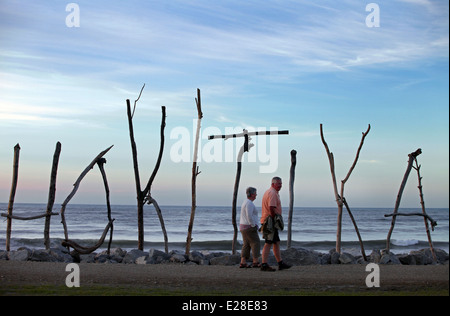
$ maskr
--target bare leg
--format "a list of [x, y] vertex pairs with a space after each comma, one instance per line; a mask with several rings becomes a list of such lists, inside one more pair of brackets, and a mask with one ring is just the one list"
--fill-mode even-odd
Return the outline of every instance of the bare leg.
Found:
[[270, 251], [272, 245], [270, 244], [265, 243], [263, 248], [262, 255], [262, 263], [267, 263]]
[[275, 242], [277, 243], [273, 244], [273, 249], [274, 255], [277, 261], [277, 262], [281, 262], [282, 261], [281, 257], [280, 246], [280, 242]]

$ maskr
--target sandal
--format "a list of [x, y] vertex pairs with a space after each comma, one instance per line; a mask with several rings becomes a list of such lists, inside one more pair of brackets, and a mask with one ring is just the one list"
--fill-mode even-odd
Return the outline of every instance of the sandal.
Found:
[[252, 268], [260, 268], [261, 266], [261, 264], [259, 263], [253, 263], [252, 266]]
[[250, 266], [245, 263], [246, 264], [242, 264], [242, 262], [239, 267], [240, 268], [250, 268]]

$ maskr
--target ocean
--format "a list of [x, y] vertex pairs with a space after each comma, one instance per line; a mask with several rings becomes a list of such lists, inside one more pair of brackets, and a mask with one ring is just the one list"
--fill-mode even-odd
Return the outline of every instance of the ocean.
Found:
[[[327, 252], [335, 247], [337, 218], [337, 207], [324, 208], [318, 207], [295, 207], [293, 212], [292, 235], [292, 246], [305, 248], [321, 252]], [[231, 252], [233, 233], [231, 206], [197, 206], [193, 229], [191, 250], [199, 250]], [[107, 223], [107, 205], [68, 205], [65, 212], [69, 238], [84, 246], [91, 246], [98, 241]], [[386, 249], [386, 238], [391, 225], [391, 217], [387, 218], [383, 215], [393, 213], [391, 208], [353, 208], [352, 212], [357, 224], [363, 241], [366, 254], [369, 255], [373, 249]], [[397, 254], [429, 247], [423, 217], [415, 216], [399, 216], [391, 238], [391, 251]], [[136, 249], [138, 244], [137, 239], [137, 207], [132, 205], [111, 205], [114, 226], [112, 248], [119, 247], [126, 250]], [[160, 206], [163, 214], [170, 250], [184, 250], [191, 210], [191, 206]], [[11, 250], [24, 246], [30, 248], [44, 248], [43, 232], [45, 219], [44, 218], [30, 221], [12, 220]], [[152, 248], [164, 250], [164, 239], [159, 220], [152, 205], [145, 205], [144, 216], [145, 237], [144, 250], [147, 251]], [[449, 252], [449, 208], [433, 208], [426, 211], [438, 224], [431, 233], [434, 246]], [[342, 250], [354, 254], [360, 254], [360, 246], [355, 230], [348, 214], [344, 208], [342, 232]], [[32, 204], [14, 203], [13, 214], [19, 216], [32, 216], [45, 213], [46, 204]], [[65, 238], [60, 216], [52, 216], [50, 230], [50, 238], [53, 245], [60, 243]], [[6, 231], [6, 218], [0, 217], [0, 249], [5, 249]], [[280, 233], [282, 249], [286, 249], [288, 208], [282, 209], [285, 221], [285, 230]], [[421, 209], [403, 209], [398, 212], [407, 213], [421, 213]], [[7, 203], [0, 203], [0, 213], [7, 213]], [[109, 233], [104, 244], [96, 251], [99, 252], [107, 248]], [[238, 232], [238, 251], [243, 241]], [[240, 207], [237, 209], [237, 222], [239, 226]], [[59, 212], [59, 207], [56, 203], [53, 212]]]

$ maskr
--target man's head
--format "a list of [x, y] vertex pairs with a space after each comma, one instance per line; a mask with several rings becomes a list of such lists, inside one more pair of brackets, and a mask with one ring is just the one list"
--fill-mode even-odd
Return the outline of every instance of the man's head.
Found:
[[272, 180], [271, 187], [275, 189], [276, 191], [280, 191], [282, 186], [282, 181], [280, 177], [273, 177]]

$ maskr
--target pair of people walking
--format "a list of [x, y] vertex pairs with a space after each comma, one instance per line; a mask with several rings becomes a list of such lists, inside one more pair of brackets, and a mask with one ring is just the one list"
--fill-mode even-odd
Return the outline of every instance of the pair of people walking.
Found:
[[[258, 213], [253, 202], [256, 198], [257, 194], [257, 190], [252, 187], [247, 188], [246, 192], [247, 198], [242, 205], [240, 219], [240, 229], [243, 240], [243, 245], [241, 255], [241, 268], [254, 267], [259, 267], [263, 271], [276, 271], [272, 267], [268, 265], [268, 259], [272, 246], [275, 259], [277, 260], [279, 270], [287, 269], [292, 267], [282, 261], [280, 249], [280, 240], [278, 230], [280, 228], [276, 223], [276, 219], [281, 217], [282, 211], [280, 198], [278, 193], [281, 189], [282, 185], [282, 180], [278, 177], [273, 177], [270, 188], [264, 193], [262, 200], [262, 214], [260, 219]], [[265, 241], [262, 253], [262, 260], [261, 264], [259, 263], [260, 249], [260, 239], [258, 233], [258, 224], [261, 224], [263, 228], [263, 237]], [[250, 250], [251, 250], [253, 261], [252, 265], [247, 265], [247, 261], [250, 257]]]

